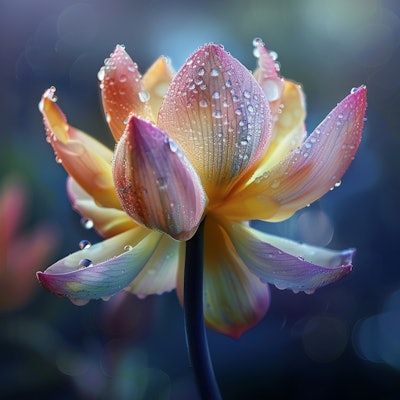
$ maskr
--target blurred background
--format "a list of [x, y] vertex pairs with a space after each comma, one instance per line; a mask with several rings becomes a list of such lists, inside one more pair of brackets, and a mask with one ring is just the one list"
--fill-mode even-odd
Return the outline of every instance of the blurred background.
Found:
[[80, 217], [70, 208], [65, 189], [66, 175], [46, 141], [38, 106], [41, 94], [51, 85], [56, 86], [59, 103], [72, 124], [112, 146], [99, 101], [97, 72], [117, 43], [124, 44], [143, 72], [161, 54], [169, 56], [176, 70], [198, 46], [210, 41], [220, 43], [251, 70], [255, 67], [252, 38], [261, 37], [269, 49], [278, 52], [282, 75], [302, 83], [308, 100], [307, 128], [310, 132], [355, 85], [367, 84], [369, 106], [362, 144], [340, 187], [282, 224], [261, 224], [261, 228], [287, 237], [333, 248], [357, 247], [352, 274], [310, 296], [272, 288], [272, 305], [264, 320], [237, 340], [208, 331], [215, 370], [224, 399], [340, 399], [355, 398], [394, 399], [400, 397], [400, 267], [399, 263], [400, 185], [398, 174], [400, 170], [400, 76], [400, 3], [396, 0], [225, 0], [221, 1], [147, 0], [0, 0], [0, 242], [0, 399], [151, 399], [194, 400], [198, 399], [186, 350], [182, 311], [174, 293], [139, 300], [131, 296], [117, 296], [109, 302], [96, 301], [81, 308], [48, 293], [36, 283], [34, 273], [76, 249], [80, 240], [99, 241], [96, 233], [81, 226]]

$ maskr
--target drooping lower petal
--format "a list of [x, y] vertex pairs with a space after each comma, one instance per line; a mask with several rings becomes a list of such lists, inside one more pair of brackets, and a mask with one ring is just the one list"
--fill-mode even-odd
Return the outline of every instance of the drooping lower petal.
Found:
[[133, 62], [129, 55], [125, 51], [124, 46], [117, 45], [113, 53], [105, 60], [105, 64], [99, 71], [98, 76], [100, 83], [101, 93], [103, 106], [107, 121], [116, 142], [117, 142], [124, 132], [126, 122], [130, 114], [132, 113], [145, 119], [153, 120], [154, 119], [149, 102], [149, 93], [145, 90], [141, 80], [141, 75], [138, 70], [137, 64]]
[[120, 208], [119, 202], [114, 188], [111, 171], [112, 151], [93, 138], [81, 131], [69, 125], [65, 116], [55, 102], [55, 88], [50, 88], [45, 92], [39, 105], [39, 108], [42, 113], [47, 135], [47, 139], [52, 146], [56, 155], [56, 160], [62, 164], [67, 173], [77, 181], [82, 188], [87, 192], [101, 205], [109, 207]]
[[178, 269], [180, 265], [184, 264], [185, 250], [185, 243], [173, 239], [167, 235], [163, 235], [156, 249], [142, 270], [129, 286], [128, 290], [133, 293], [142, 298], [154, 294], [160, 294], [176, 289]]
[[113, 163], [113, 173], [115, 185], [122, 207], [131, 218], [149, 228], [159, 230], [178, 240], [187, 240], [194, 234], [201, 220], [206, 203], [206, 197], [199, 177], [191, 164], [175, 142], [168, 137], [165, 133], [147, 121], [132, 116], [128, 122], [127, 129], [116, 147]]
[[[360, 142], [361, 138], [366, 107], [366, 87], [360, 87], [349, 95], [335, 107], [299, 148], [289, 153], [287, 157], [269, 171], [260, 176], [256, 176], [254, 180], [230, 201], [230, 207], [237, 206], [239, 215], [232, 215], [237, 221], [240, 216], [242, 220], [263, 219], [271, 221], [279, 221], [290, 217], [293, 213], [318, 199], [330, 190], [342, 177], [354, 158]], [[252, 199], [255, 210], [259, 210], [265, 202], [279, 205], [271, 216], [264, 218], [257, 214], [240, 215], [240, 203]]]
[[229, 238], [212, 217], [207, 217], [205, 225], [204, 240], [204, 291], [203, 298], [205, 319], [208, 327], [236, 338], [256, 324], [263, 318], [269, 306], [270, 295], [268, 286], [256, 276], [250, 272], [239, 256]]
[[77, 303], [83, 303], [91, 299], [98, 299], [112, 295], [128, 286], [136, 277], [146, 264], [154, 252], [160, 240], [162, 235], [156, 232], [149, 232], [146, 228], [139, 227], [71, 254], [55, 263], [44, 272], [38, 272], [37, 275], [40, 282], [46, 289], [55, 294], [69, 298]]
[[193, 54], [175, 76], [166, 95], [160, 111], [158, 124], [183, 150], [199, 174], [209, 198], [223, 198], [235, 179], [252, 169], [264, 152], [270, 136], [270, 115], [268, 103], [260, 87], [250, 72], [220, 46], [209, 44], [202, 47]]
[[355, 250], [349, 249], [342, 251], [335, 251], [304, 244], [264, 233], [239, 223], [225, 221], [224, 227], [237, 252], [250, 271], [264, 281], [275, 285], [281, 289], [290, 289], [296, 291], [305, 291], [311, 293], [316, 289], [336, 281], [352, 270], [352, 260]]
[[93, 222], [94, 229], [104, 238], [108, 238], [129, 230], [134, 228], [138, 225], [121, 209], [109, 208], [98, 205], [90, 195], [85, 191], [70, 177], [67, 182], [67, 192], [73, 208], [84, 218]]

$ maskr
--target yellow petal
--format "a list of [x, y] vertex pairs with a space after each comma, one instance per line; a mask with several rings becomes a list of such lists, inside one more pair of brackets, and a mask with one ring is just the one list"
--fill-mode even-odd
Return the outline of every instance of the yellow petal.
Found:
[[39, 105], [40, 111], [42, 112], [48, 140], [52, 146], [56, 155], [56, 159], [61, 162], [64, 168], [71, 177], [88, 193], [92, 196], [95, 201], [103, 206], [117, 208], [121, 208], [115, 191], [111, 171], [112, 151], [90, 136], [68, 124], [65, 116], [60, 109], [55, 103], [54, 88], [51, 88], [45, 92]]
[[74, 209], [83, 217], [93, 222], [93, 227], [102, 237], [107, 238], [112, 237], [126, 231], [134, 228], [138, 225], [121, 209], [110, 208], [99, 206], [88, 193], [81, 188], [73, 179], [69, 178], [67, 184], [67, 189], [70, 200]]
[[153, 120], [154, 118], [148, 100], [149, 94], [145, 90], [141, 80], [141, 76], [136, 65], [126, 52], [123, 46], [118, 45], [108, 59], [105, 60], [105, 66], [101, 68], [98, 75], [100, 82], [102, 100], [105, 116], [116, 142], [121, 137], [125, 129], [126, 121], [131, 113], [146, 119]]
[[148, 92], [150, 96], [148, 102], [151, 107], [154, 116], [157, 116], [162, 103], [164, 97], [172, 80], [174, 73], [168, 58], [162, 56], [155, 61], [146, 72], [143, 76], [142, 81], [144, 90]]
[[245, 331], [256, 325], [265, 314], [269, 306], [270, 295], [268, 286], [261, 282], [259, 278], [252, 274], [237, 253], [228, 237], [214, 219], [207, 217], [205, 224], [204, 241], [204, 293], [203, 297], [205, 318], [208, 327], [225, 334], [237, 338]]
[[185, 243], [174, 240], [167, 235], [163, 235], [157, 247], [143, 269], [126, 290], [142, 298], [149, 295], [158, 294], [171, 291], [176, 288], [177, 278], [177, 273], [179, 264], [184, 263], [184, 257]]

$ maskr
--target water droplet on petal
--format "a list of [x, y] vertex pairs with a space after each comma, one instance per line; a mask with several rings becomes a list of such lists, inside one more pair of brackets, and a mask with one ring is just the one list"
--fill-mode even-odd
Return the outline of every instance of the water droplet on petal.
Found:
[[211, 71], [210, 75], [214, 77], [218, 76], [219, 74], [219, 72], [217, 68], [213, 68]]
[[204, 100], [200, 100], [199, 102], [199, 106], [203, 108], [206, 108], [208, 105], [207, 101], [203, 99]]
[[91, 246], [91, 242], [87, 240], [81, 240], [79, 243], [79, 247], [81, 250], [90, 248]]
[[90, 299], [79, 299], [69, 298], [69, 299], [74, 305], [79, 306], [83, 306], [89, 303]]
[[125, 245], [124, 247], [124, 251], [131, 251], [133, 248], [133, 246], [129, 245]]
[[92, 267], [93, 265], [92, 261], [89, 259], [85, 258], [81, 260], [80, 260], [78, 264], [80, 268], [83, 268]]
[[98, 72], [97, 75], [98, 80], [101, 82], [104, 80], [105, 74], [105, 68], [103, 65]]
[[147, 102], [150, 98], [150, 93], [147, 91], [141, 91], [138, 93], [139, 99], [142, 103]]
[[82, 226], [86, 229], [92, 229], [94, 225], [93, 221], [90, 219], [83, 217], [80, 221]]

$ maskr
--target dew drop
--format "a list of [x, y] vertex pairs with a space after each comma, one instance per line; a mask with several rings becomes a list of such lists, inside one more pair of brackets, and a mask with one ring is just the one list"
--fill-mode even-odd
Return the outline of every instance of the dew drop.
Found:
[[80, 268], [84, 268], [91, 267], [93, 266], [93, 262], [89, 259], [85, 258], [83, 259], [81, 259], [78, 264]]
[[268, 101], [270, 102], [278, 100], [280, 98], [281, 92], [276, 81], [272, 79], [266, 79], [262, 84], [262, 88], [266, 96]]
[[98, 80], [101, 82], [104, 80], [105, 74], [105, 68], [103, 65], [98, 72], [97, 75]]
[[220, 110], [215, 110], [217, 111], [214, 111], [212, 115], [213, 115], [213, 117], [218, 119], [222, 118], [222, 114]]
[[149, 92], [144, 90], [145, 91], [141, 91], [138, 93], [139, 99], [140, 101], [144, 103], [148, 101], [150, 98], [150, 94]]
[[205, 70], [202, 66], [198, 71], [198, 75], [200, 76], [204, 76], [205, 72]]
[[214, 77], [218, 76], [219, 74], [219, 72], [217, 68], [213, 68], [211, 71], [210, 75]]
[[119, 81], [122, 83], [126, 82], [127, 80], [127, 76], [125, 74], [121, 74], [119, 77]]
[[204, 100], [200, 100], [199, 102], [199, 106], [203, 108], [206, 108], [208, 105], [207, 101], [203, 99]]
[[357, 92], [358, 88], [357, 87], [353, 87], [350, 92], [351, 94], [355, 94], [353, 93]]
[[93, 221], [90, 219], [83, 217], [82, 217], [80, 221], [82, 226], [86, 229], [92, 229], [94, 225]]
[[90, 300], [88, 299], [79, 299], [69, 298], [70, 302], [77, 306], [83, 306], [89, 303]]
[[56, 155], [55, 160], [57, 164], [62, 164], [62, 160], [61, 157], [57, 156]]
[[81, 250], [90, 248], [91, 246], [91, 242], [87, 240], [81, 240], [79, 243], [79, 247]]
[[177, 145], [173, 140], [169, 139], [168, 138], [168, 142], [170, 150], [174, 153], [178, 150], [178, 146]]
[[124, 251], [130, 251], [134, 248], [130, 245], [125, 245], [124, 247]]
[[218, 99], [220, 98], [220, 94], [219, 91], [215, 91], [214, 93], [213, 91], [212, 98], [214, 99]]
[[260, 45], [264, 45], [263, 40], [259, 37], [255, 37], [257, 38], [254, 38], [252, 43], [255, 47]]

